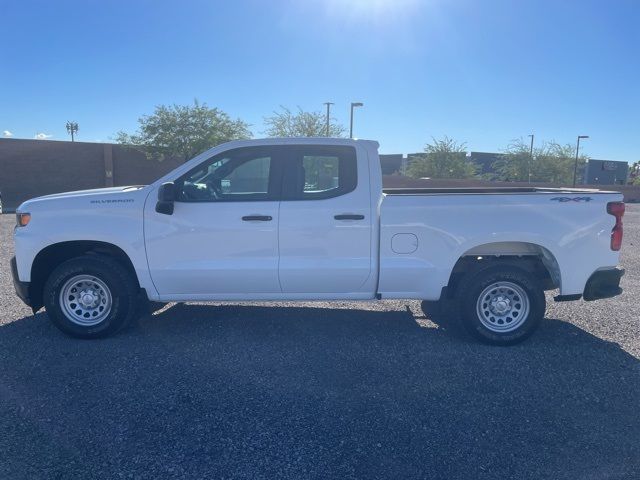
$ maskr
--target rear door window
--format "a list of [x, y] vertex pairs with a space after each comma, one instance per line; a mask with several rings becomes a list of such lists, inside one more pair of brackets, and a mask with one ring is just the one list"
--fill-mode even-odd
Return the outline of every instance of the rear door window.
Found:
[[356, 152], [353, 147], [343, 146], [331, 146], [310, 145], [290, 147], [288, 157], [285, 163], [284, 200], [307, 200], [333, 198], [353, 191], [357, 185], [357, 175]]

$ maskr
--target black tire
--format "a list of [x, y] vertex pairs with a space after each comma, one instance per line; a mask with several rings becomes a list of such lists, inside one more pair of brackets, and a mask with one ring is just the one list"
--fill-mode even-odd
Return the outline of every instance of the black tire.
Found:
[[[99, 255], [86, 255], [66, 261], [55, 268], [46, 281], [43, 293], [44, 305], [51, 321], [63, 332], [74, 337], [87, 339], [105, 337], [115, 333], [126, 325], [136, 313], [137, 301], [137, 286], [134, 278], [120, 263], [108, 257]], [[78, 275], [86, 275], [94, 277], [101, 281], [108, 289], [111, 296], [111, 308], [105, 318], [95, 325], [81, 325], [67, 316], [60, 304], [60, 296], [65, 283]]]
[[[469, 333], [482, 342], [502, 346], [511, 345], [521, 342], [527, 338], [536, 330], [544, 316], [546, 303], [543, 287], [540, 281], [532, 273], [511, 265], [490, 265], [480, 270], [467, 274], [461, 281], [457, 289], [462, 324]], [[482, 295], [486, 299], [502, 295], [500, 292], [505, 292], [505, 298], [510, 302], [506, 308], [512, 308], [515, 314], [524, 313], [520, 318], [512, 317], [513, 313], [494, 314], [488, 305], [479, 301]], [[525, 315], [525, 309], [518, 312], [516, 306], [523, 306], [525, 302], [517, 303], [520, 294], [507, 286], [515, 284], [527, 298], [523, 299], [528, 301], [528, 311]], [[484, 291], [493, 285], [508, 285], [503, 289]], [[509, 328], [513, 330], [500, 331]], [[497, 297], [498, 301], [504, 297]], [[491, 329], [486, 325], [491, 324]], [[503, 303], [500, 307], [505, 308]], [[512, 326], [508, 324], [514, 322]], [[485, 316], [481, 317], [484, 312]]]

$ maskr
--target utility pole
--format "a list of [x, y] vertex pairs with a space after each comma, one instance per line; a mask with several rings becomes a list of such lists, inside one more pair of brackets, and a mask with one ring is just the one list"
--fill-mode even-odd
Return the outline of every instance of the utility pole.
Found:
[[529, 137], [531, 137], [530, 150], [530, 154], [528, 164], [528, 183], [531, 183], [531, 165], [533, 161], [533, 154], [534, 138], [534, 134], [530, 134]]
[[577, 141], [576, 154], [574, 168], [573, 183], [573, 187], [577, 186], [576, 185], [577, 174], [578, 160], [580, 141], [582, 139], [587, 139], [590, 137], [585, 135], [584, 135], [580, 135], [577, 137]]
[[330, 106], [335, 104], [331, 102], [324, 102], [324, 105], [326, 105], [326, 137], [330, 137]]
[[76, 122], [67, 121], [66, 125], [66, 129], [67, 131], [71, 136], [71, 141], [74, 142], [74, 134], [75, 134], [79, 131], [78, 123]]
[[362, 107], [364, 103], [358, 102], [353, 102], [351, 103], [350, 120], [350, 138], [353, 138], [353, 119], [354, 107]]

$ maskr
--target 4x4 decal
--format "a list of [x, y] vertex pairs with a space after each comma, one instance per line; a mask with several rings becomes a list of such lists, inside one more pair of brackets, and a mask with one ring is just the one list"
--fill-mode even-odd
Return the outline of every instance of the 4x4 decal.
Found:
[[554, 197], [549, 200], [553, 201], [557, 201], [562, 203], [571, 202], [571, 201], [576, 202], [583, 202], [581, 201], [588, 202], [592, 200], [592, 198], [590, 197]]

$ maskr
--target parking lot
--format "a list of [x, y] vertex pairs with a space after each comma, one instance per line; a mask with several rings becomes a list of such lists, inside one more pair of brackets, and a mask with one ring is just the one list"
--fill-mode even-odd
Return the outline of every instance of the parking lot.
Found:
[[499, 348], [477, 344], [446, 322], [437, 324], [424, 316], [417, 301], [354, 303], [172, 305], [112, 338], [96, 341], [79, 341], [64, 336], [50, 324], [43, 310], [35, 315], [15, 297], [8, 267], [12, 251], [13, 215], [0, 215], [0, 478], [230, 478], [267, 479], [282, 478], [399, 479], [424, 478], [613, 479], [640, 477], [640, 205], [627, 205], [622, 263], [627, 270], [622, 297], [596, 302], [549, 303], [545, 323], [529, 341], [515, 347]]

